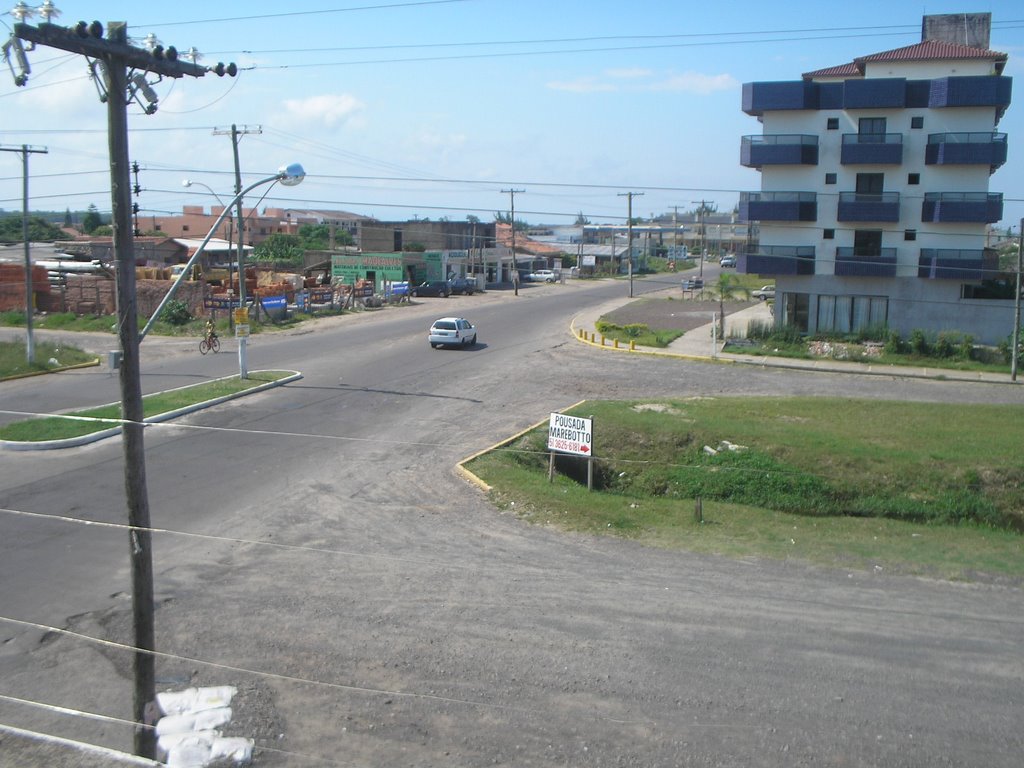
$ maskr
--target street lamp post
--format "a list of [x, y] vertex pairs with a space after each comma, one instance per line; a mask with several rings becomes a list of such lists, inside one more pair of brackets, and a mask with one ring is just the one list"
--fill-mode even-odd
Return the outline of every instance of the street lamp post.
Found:
[[[200, 186], [209, 191], [221, 206], [223, 208], [227, 207], [219, 196], [211, 187], [204, 183], [189, 179], [185, 179], [182, 183], [183, 186], [187, 188], [195, 185]], [[229, 243], [233, 242], [233, 232], [234, 218], [233, 216], [228, 219], [229, 227], [229, 234], [227, 239]]]
[[[240, 202], [248, 192], [261, 185], [280, 182], [283, 186], [296, 186], [305, 178], [305, 172], [301, 164], [295, 163], [280, 168], [277, 174], [257, 181], [240, 191], [224, 208], [199, 247], [186, 264], [182, 272], [172, 284], [167, 294], [160, 303], [139, 335], [139, 343], [143, 340], [164, 309], [166, 305], [173, 297], [181, 282], [187, 277], [191, 269], [203, 252], [216, 231], [230, 211], [231, 207]], [[239, 362], [240, 378], [244, 379], [248, 377], [247, 365], [246, 336], [239, 335]], [[240, 279], [244, 279], [244, 272], [240, 272]]]

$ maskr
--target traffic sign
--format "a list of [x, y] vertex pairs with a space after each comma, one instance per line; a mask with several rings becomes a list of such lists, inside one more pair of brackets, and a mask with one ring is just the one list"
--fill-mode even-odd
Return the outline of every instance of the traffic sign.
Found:
[[549, 423], [548, 449], [588, 457], [592, 455], [592, 444], [593, 440], [592, 419], [573, 416], [557, 413], [550, 413]]

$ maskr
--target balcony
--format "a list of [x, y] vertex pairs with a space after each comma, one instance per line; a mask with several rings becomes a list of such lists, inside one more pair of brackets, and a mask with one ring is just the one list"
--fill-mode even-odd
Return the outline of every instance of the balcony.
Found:
[[943, 192], [945, 193], [926, 193], [922, 206], [922, 223], [994, 223], [1002, 220], [1003, 206], [1002, 194], [984, 192], [966, 193]]
[[999, 115], [1009, 106], [1011, 98], [1012, 78], [991, 75], [958, 76], [939, 78], [930, 81], [929, 108], [957, 107], [996, 107]]
[[848, 79], [843, 82], [843, 95], [844, 109], [863, 109], [902, 108], [906, 105], [907, 87], [907, 81], [903, 78], [870, 78], [868, 79]]
[[764, 165], [818, 165], [818, 137], [813, 135], [787, 134], [761, 135], [743, 136], [741, 142], [741, 165], [759, 169]]
[[816, 83], [802, 81], [785, 81], [744, 83], [742, 89], [742, 108], [745, 113], [752, 116], [762, 116], [766, 111], [783, 110], [801, 110], [817, 108]]
[[944, 279], [977, 281], [991, 278], [998, 270], [998, 253], [991, 249], [964, 250], [960, 249], [925, 249], [920, 249], [918, 277], [926, 279]]
[[814, 275], [815, 269], [815, 246], [766, 245], [757, 247], [753, 252], [745, 253], [741, 252], [738, 256], [737, 272], [741, 273], [771, 276]]
[[982, 132], [969, 132], [965, 133], [949, 133], [929, 134], [925, 162], [930, 165], [988, 165], [991, 173], [1004, 164], [1007, 158], [1007, 137], [1006, 133]]
[[902, 134], [894, 133], [880, 134], [844, 134], [842, 138], [841, 163], [845, 165], [852, 164], [902, 164], [903, 154]]
[[741, 220], [748, 221], [808, 221], [812, 222], [817, 220], [817, 209], [816, 192], [740, 192], [739, 215]]
[[897, 192], [869, 193], [841, 192], [839, 198], [837, 220], [841, 222], [898, 222], [900, 218], [900, 196]]
[[894, 277], [896, 273], [897, 253], [895, 248], [882, 248], [869, 251], [848, 247], [837, 247], [836, 252], [835, 275], [840, 276], [879, 277]]

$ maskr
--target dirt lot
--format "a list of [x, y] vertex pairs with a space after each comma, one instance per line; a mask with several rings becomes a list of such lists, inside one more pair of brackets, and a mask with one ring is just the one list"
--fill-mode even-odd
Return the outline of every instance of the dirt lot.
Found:
[[[719, 302], [715, 300], [696, 300], [662, 297], [639, 299], [604, 316], [605, 320], [620, 325], [643, 323], [653, 330], [679, 330], [688, 331], [707, 324], [711, 321], [712, 314], [719, 312]], [[751, 306], [757, 302], [750, 301], [727, 301], [723, 306], [726, 316]]]

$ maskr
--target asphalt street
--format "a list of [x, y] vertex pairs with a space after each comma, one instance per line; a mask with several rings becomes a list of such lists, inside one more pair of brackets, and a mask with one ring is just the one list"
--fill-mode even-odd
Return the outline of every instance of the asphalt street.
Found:
[[[257, 739], [256, 765], [565, 766], [1018, 766], [1024, 745], [1020, 724], [1024, 674], [1024, 596], [1016, 585], [927, 581], [885, 573], [815, 568], [796, 561], [737, 560], [649, 549], [615, 538], [568, 535], [499, 508], [453, 472], [455, 463], [581, 399], [810, 395], [924, 401], [946, 408], [969, 402], [1024, 403], [1022, 387], [735, 366], [602, 352], [577, 342], [568, 330], [573, 317], [622, 293], [623, 283], [568, 283], [448, 299], [423, 299], [414, 306], [323, 321], [299, 332], [258, 336], [249, 347], [249, 368], [299, 369], [301, 381], [146, 429], [146, 472], [154, 534], [159, 687], [231, 684], [240, 688], [230, 732]], [[130, 745], [131, 655], [116, 643], [129, 643], [128, 532], [116, 526], [126, 520], [120, 440], [64, 451], [0, 455], [0, 723], [127, 751]], [[101, 367], [0, 384], [7, 411], [46, 411], [117, 400], [117, 376]], [[157, 342], [142, 351], [144, 392], [237, 371], [233, 341], [219, 355], [200, 357], [192, 342]], [[86, 766], [83, 756], [0, 734], [0, 765]], [[425, 340], [428, 323], [441, 314], [465, 314], [479, 327], [480, 343], [469, 350], [432, 350]], [[43, 704], [105, 717], [105, 721], [42, 708]], [[638, 293], [665, 286], [637, 280]]]

